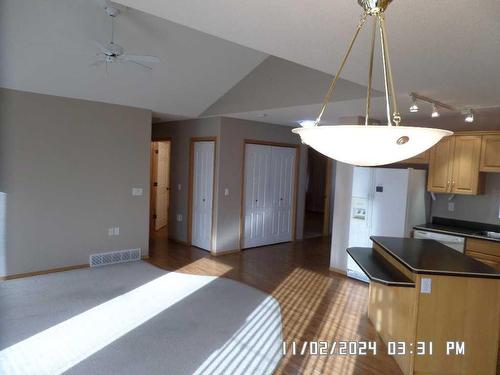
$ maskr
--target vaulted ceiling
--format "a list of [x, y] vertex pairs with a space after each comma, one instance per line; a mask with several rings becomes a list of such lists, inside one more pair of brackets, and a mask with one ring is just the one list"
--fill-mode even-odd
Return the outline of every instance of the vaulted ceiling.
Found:
[[[125, 47], [126, 53], [156, 55], [162, 60], [149, 73], [130, 65], [111, 65], [108, 74], [103, 67], [91, 67], [96, 51], [93, 41], [105, 42], [109, 39], [110, 21], [96, 0], [0, 0], [0, 87], [149, 108], [162, 120], [190, 117], [223, 115], [293, 125], [299, 120], [314, 118], [328, 81], [335, 72], [362, 11], [355, 0], [274, 0], [270, 2], [266, 0], [118, 0], [123, 13], [116, 19], [115, 40]], [[500, 71], [498, 67], [500, 60], [500, 2], [493, 0], [474, 2], [466, 0], [394, 0], [387, 13], [391, 58], [401, 109], [406, 119], [450, 127], [461, 117], [445, 112], [439, 120], [429, 120], [430, 107], [426, 107], [417, 115], [407, 113], [409, 92], [414, 91], [458, 107], [496, 107], [478, 111], [479, 122], [486, 127], [500, 127]], [[360, 37], [341, 79], [333, 103], [325, 114], [325, 120], [334, 123], [342, 116], [363, 115], [366, 89], [369, 32], [369, 24]], [[376, 65], [374, 116], [384, 120], [381, 67]]]
[[[477, 3], [466, 0], [394, 0], [387, 12], [387, 18], [392, 63], [398, 92], [402, 108], [408, 109], [408, 92], [415, 91], [458, 107], [496, 106], [500, 105], [500, 21], [500, 2], [496, 0], [483, 0]], [[246, 0], [236, 1], [214, 0], [119, 0], [119, 2], [193, 28], [284, 59], [334, 75], [362, 11], [355, 0], [317, 0], [313, 1], [293, 0]], [[364, 31], [341, 78], [363, 85], [366, 83], [369, 40], [368, 30]], [[363, 106], [362, 100], [348, 105], [362, 114]], [[375, 106], [376, 116], [383, 117], [383, 106]], [[383, 89], [380, 78], [374, 86], [379, 90]], [[430, 111], [429, 107], [424, 113], [426, 120]], [[418, 119], [423, 114], [407, 116]]]

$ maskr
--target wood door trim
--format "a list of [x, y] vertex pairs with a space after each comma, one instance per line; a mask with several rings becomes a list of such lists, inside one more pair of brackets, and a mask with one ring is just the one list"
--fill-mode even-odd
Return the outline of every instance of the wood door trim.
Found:
[[245, 184], [245, 167], [246, 145], [249, 144], [290, 148], [295, 148], [295, 173], [293, 185], [292, 212], [292, 234], [292, 241], [296, 241], [297, 212], [298, 198], [298, 188], [300, 165], [300, 145], [279, 142], [255, 140], [253, 139], [244, 139], [243, 141], [242, 173], [240, 195], [240, 223], [239, 244], [239, 248], [243, 250], [244, 224], [244, 206]]
[[155, 215], [156, 197], [154, 182], [155, 182], [157, 175], [157, 164], [158, 160], [156, 152], [157, 148], [157, 141], [152, 141], [150, 145], [150, 190], [150, 196], [149, 219], [149, 230], [150, 236], [155, 230], [155, 220], [153, 216]]
[[[155, 139], [151, 141], [151, 146], [150, 150], [151, 154], [150, 161], [150, 186], [149, 191], [150, 191], [149, 226], [149, 233], [152, 234], [155, 230], [156, 223], [154, 218], [153, 220], [153, 215], [156, 214], [156, 195], [155, 190], [154, 183], [157, 177], [157, 172], [158, 158], [155, 152], [155, 145], [159, 142], [170, 142], [169, 155], [168, 165], [169, 185], [169, 202], [170, 204], [172, 170], [171, 166], [172, 152], [172, 137], [161, 137]], [[169, 221], [169, 213], [167, 210], [167, 226]]]
[[[333, 160], [327, 157], [326, 169], [325, 184], [325, 192], [324, 209], [323, 228], [322, 232], [324, 237], [329, 235], [330, 213], [331, 196], [331, 192], [333, 173]], [[304, 222], [305, 220], [305, 214], [304, 216]]]
[[216, 135], [211, 137], [190, 137], [189, 154], [189, 166], [188, 199], [187, 240], [186, 242], [188, 246], [192, 246], [192, 228], [193, 206], [193, 191], [194, 157], [194, 144], [197, 142], [214, 142], [214, 153], [213, 157], [214, 161], [212, 201], [212, 212], [211, 235], [211, 239], [210, 241], [211, 247], [210, 251], [214, 251], [214, 241], [215, 237], [214, 234], [215, 212], [215, 188], [216, 176], [218, 172], [216, 169], [217, 165], [217, 139]]

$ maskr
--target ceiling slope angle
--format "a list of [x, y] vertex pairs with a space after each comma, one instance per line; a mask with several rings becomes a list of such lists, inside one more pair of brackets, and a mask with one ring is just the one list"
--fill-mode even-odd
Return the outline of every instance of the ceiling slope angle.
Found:
[[115, 42], [137, 55], [153, 55], [160, 60], [151, 71], [142, 70], [131, 64], [116, 64], [107, 72], [90, 64], [95, 60], [96, 49], [94, 41], [107, 41], [111, 31], [109, 18], [97, 1], [85, 0], [54, 0], [48, 1], [26, 0], [2, 0], [0, 16], [0, 87], [25, 91], [150, 109], [156, 113], [171, 115], [175, 118], [197, 117], [220, 97], [267, 58], [267, 54], [221, 39], [135, 9], [120, 7], [121, 12], [115, 21]]
[[[251, 112], [264, 113], [268, 110], [284, 108], [292, 108], [321, 103], [324, 95], [332, 76], [327, 74], [274, 56], [270, 56], [206, 110], [201, 116], [232, 115], [237, 118], [239, 114]], [[334, 99], [338, 101], [343, 101], [363, 98], [366, 94], [366, 87], [340, 78], [337, 87], [337, 95]], [[384, 95], [383, 93], [375, 91], [374, 96]], [[297, 121], [301, 117], [297, 117], [292, 121]], [[288, 122], [283, 117], [284, 123]]]
[[[391, 17], [387, 20], [395, 78], [398, 83], [398, 98], [406, 98], [409, 92], [414, 91], [437, 98], [457, 107], [472, 105], [496, 105], [500, 100], [500, 71], [497, 67], [500, 48], [500, 21], [500, 2], [496, 0], [485, 0], [472, 4], [470, 0], [394, 0], [391, 5]], [[229, 2], [225, 0], [124, 0], [117, 0], [120, 3], [260, 51], [331, 74], [335, 73], [361, 11], [356, 0], [318, 0], [313, 3], [300, 0], [246, 0]], [[342, 78], [363, 85], [366, 80], [366, 64], [370, 41], [369, 32], [364, 32], [359, 38]], [[381, 79], [374, 81], [374, 88], [383, 91], [383, 83]]]

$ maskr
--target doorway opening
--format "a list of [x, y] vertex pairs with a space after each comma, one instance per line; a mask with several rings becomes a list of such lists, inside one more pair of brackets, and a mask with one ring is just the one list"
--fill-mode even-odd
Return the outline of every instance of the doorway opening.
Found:
[[304, 218], [304, 238], [312, 238], [316, 237], [329, 236], [331, 232], [330, 224], [331, 216], [331, 191], [333, 164], [331, 159], [308, 147], [307, 152], [306, 193], [306, 198]]
[[171, 140], [162, 140], [160, 141], [155, 141], [151, 143], [151, 170], [150, 193], [150, 238], [161, 239], [168, 239], [168, 226], [170, 190], [170, 172], [171, 144]]

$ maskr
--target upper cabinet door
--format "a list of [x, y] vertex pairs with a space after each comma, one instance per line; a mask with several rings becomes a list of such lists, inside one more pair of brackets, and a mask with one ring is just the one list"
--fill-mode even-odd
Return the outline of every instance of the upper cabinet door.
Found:
[[481, 152], [481, 136], [472, 136], [455, 136], [455, 148], [453, 160], [453, 170], [451, 186], [451, 192], [459, 194], [469, 194], [474, 195], [480, 193], [482, 186], [480, 179], [479, 167]]
[[450, 192], [451, 188], [453, 165], [453, 156], [455, 137], [450, 136], [445, 138], [430, 150], [430, 152], [428, 182], [427, 190], [431, 192], [442, 193]]
[[480, 166], [480, 170], [484, 172], [500, 172], [500, 134], [496, 135], [484, 135], [482, 138], [482, 145]]

